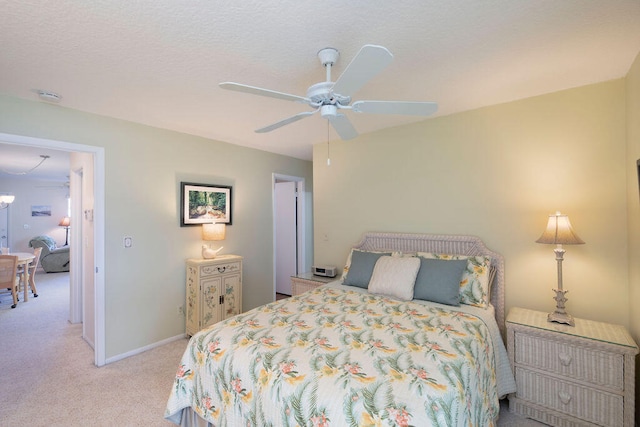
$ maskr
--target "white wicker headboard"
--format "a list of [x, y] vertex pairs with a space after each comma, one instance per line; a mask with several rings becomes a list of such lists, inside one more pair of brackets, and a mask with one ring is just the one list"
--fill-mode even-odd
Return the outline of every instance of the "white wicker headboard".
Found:
[[492, 257], [491, 265], [495, 268], [496, 272], [492, 286], [490, 300], [495, 309], [495, 315], [500, 330], [504, 335], [505, 321], [504, 288], [504, 258], [499, 254], [488, 249], [478, 237], [461, 235], [440, 235], [370, 232], [365, 233], [361, 241], [352, 247], [364, 250], [415, 252], [427, 252], [463, 255], [486, 255]]

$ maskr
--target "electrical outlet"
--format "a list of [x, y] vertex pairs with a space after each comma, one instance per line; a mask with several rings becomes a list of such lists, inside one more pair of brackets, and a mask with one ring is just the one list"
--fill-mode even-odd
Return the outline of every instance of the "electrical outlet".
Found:
[[183, 316], [184, 314], [184, 307], [183, 305], [179, 305], [177, 308], [177, 313], [179, 316]]

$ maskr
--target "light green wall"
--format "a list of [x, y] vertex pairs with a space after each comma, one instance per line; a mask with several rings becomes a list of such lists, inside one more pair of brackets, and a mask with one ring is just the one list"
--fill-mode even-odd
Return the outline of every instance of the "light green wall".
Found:
[[367, 231], [416, 232], [477, 235], [492, 249], [504, 254], [506, 266], [506, 305], [550, 311], [555, 307], [552, 289], [557, 285], [556, 264], [552, 246], [534, 243], [545, 227], [548, 215], [558, 210], [568, 214], [576, 231], [587, 244], [567, 247], [563, 269], [565, 289], [569, 289], [567, 309], [575, 316], [629, 325], [629, 271], [627, 229], [627, 192], [625, 122], [625, 81], [620, 79], [438, 118], [362, 136], [354, 140], [331, 142], [331, 166], [326, 163], [326, 143], [314, 146], [314, 254], [316, 263], [344, 265], [350, 247]]
[[[243, 308], [247, 310], [273, 300], [272, 173], [305, 177], [307, 191], [312, 191], [312, 166], [310, 162], [179, 133], [80, 112], [57, 106], [0, 96], [0, 132], [105, 147], [105, 229], [106, 359], [144, 347], [184, 332], [184, 319], [177, 316], [177, 306], [185, 302], [185, 258], [200, 257], [200, 227], [179, 227], [179, 207], [180, 181], [233, 185], [233, 225], [228, 228], [223, 252], [245, 256], [243, 275]], [[133, 236], [133, 248], [124, 250], [122, 242], [124, 236]]]

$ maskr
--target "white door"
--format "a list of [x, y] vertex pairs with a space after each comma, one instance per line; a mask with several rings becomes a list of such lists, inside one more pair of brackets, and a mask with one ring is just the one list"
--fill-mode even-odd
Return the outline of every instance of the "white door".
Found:
[[275, 185], [275, 197], [276, 201], [275, 214], [275, 221], [276, 229], [275, 233], [276, 243], [276, 292], [288, 295], [292, 294], [290, 277], [297, 274], [297, 217], [296, 182], [277, 182]]

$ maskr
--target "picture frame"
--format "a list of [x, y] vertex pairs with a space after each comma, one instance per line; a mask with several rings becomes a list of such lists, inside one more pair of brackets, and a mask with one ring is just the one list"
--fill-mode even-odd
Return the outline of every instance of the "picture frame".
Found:
[[52, 210], [51, 205], [32, 205], [31, 208], [31, 216], [34, 217], [40, 217], [45, 216], [49, 217], [52, 216]]
[[228, 225], [232, 225], [232, 187], [221, 185], [181, 182], [180, 211], [180, 225], [184, 227], [214, 222]]

